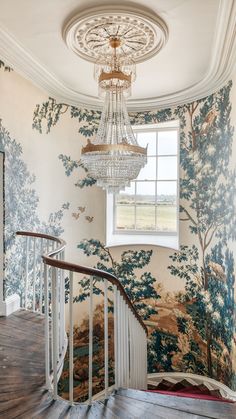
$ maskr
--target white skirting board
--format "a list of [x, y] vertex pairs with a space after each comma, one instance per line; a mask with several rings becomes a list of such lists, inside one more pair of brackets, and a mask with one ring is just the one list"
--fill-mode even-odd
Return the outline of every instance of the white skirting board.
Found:
[[8, 297], [7, 297], [5, 301], [0, 301], [0, 316], [8, 316], [14, 312], [20, 309], [20, 297], [16, 294], [13, 295]]
[[188, 373], [174, 372], [164, 372], [162, 373], [156, 373], [148, 374], [148, 385], [155, 385], [159, 384], [163, 380], [169, 381], [169, 382], [174, 384], [184, 380], [188, 381], [192, 385], [199, 385], [203, 384], [211, 391], [218, 390], [223, 398], [229, 399], [235, 401], [236, 401], [236, 391], [231, 390], [228, 386], [220, 382], [208, 377], [200, 375]]

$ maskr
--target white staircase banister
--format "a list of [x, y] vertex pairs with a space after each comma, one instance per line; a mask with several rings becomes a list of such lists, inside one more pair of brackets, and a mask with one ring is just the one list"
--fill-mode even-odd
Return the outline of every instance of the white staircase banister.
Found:
[[[74, 373], [74, 318], [73, 314], [74, 290], [74, 279], [73, 272], [89, 276], [89, 329], [88, 404], [92, 404], [93, 398], [93, 356], [94, 346], [93, 325], [94, 307], [93, 296], [95, 288], [93, 284], [96, 279], [103, 280], [104, 310], [104, 396], [108, 399], [109, 391], [109, 352], [108, 329], [109, 324], [108, 315], [108, 293], [113, 313], [114, 329], [114, 352], [115, 390], [121, 387], [126, 388], [146, 389], [147, 385], [147, 328], [126, 293], [120, 281], [113, 275], [108, 272], [65, 261], [64, 253], [66, 244], [62, 239], [41, 233], [21, 231], [16, 234], [26, 238], [26, 273], [25, 308], [45, 314], [45, 354], [46, 382], [47, 388], [51, 390], [55, 401], [58, 397], [58, 382], [62, 369], [67, 343], [67, 338], [65, 332], [65, 272], [69, 272], [69, 397], [70, 404], [74, 403], [73, 377]], [[33, 295], [32, 302], [28, 301], [29, 296], [28, 290], [31, 285], [33, 289]], [[44, 284], [42, 284], [41, 261], [41, 256], [44, 264]], [[34, 239], [33, 250], [33, 259], [30, 253], [32, 250], [29, 243]], [[36, 249], [40, 249], [40, 259], [36, 254]], [[36, 299], [36, 286], [37, 278], [39, 279]], [[36, 240], [40, 240], [38, 247]], [[31, 279], [29, 273], [33, 274]]]

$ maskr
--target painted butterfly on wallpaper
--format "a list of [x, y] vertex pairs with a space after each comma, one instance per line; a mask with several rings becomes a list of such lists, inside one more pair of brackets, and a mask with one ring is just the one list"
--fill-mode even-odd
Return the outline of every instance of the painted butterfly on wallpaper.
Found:
[[94, 218], [92, 215], [92, 217], [88, 216], [85, 216], [85, 218], [89, 223], [93, 222]]
[[86, 207], [80, 207], [82, 206], [78, 207], [78, 211], [80, 212], [76, 213], [74, 213], [76, 212], [72, 213], [72, 217], [73, 217], [77, 220], [78, 220], [81, 214], [85, 212]]
[[72, 217], [74, 217], [77, 221], [79, 219], [80, 215], [80, 213], [72, 213]]

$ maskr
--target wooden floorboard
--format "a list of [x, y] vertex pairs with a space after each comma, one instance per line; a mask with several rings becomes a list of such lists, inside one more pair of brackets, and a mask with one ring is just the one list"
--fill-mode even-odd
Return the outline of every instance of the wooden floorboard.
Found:
[[217, 419], [236, 419], [236, 403], [229, 403], [219, 402], [189, 398], [184, 398], [154, 393], [151, 393], [137, 390], [127, 389], [122, 389], [118, 391], [118, 395], [120, 395], [130, 399], [135, 403], [138, 400], [144, 401], [147, 403], [153, 403], [157, 408], [165, 408], [166, 410], [170, 409], [173, 411], [179, 411], [188, 414], [193, 414], [202, 417], [212, 418]]
[[94, 402], [90, 407], [86, 405], [77, 405], [71, 406], [65, 401], [61, 400], [53, 401], [50, 395], [44, 386], [44, 321], [41, 315], [21, 310], [8, 317], [0, 317], [0, 419], [75, 419], [79, 418], [84, 419], [192, 419], [212, 418], [217, 419], [236, 419], [236, 409], [235, 405], [217, 402], [202, 401], [131, 390], [120, 390], [115, 394], [111, 395], [106, 402]]

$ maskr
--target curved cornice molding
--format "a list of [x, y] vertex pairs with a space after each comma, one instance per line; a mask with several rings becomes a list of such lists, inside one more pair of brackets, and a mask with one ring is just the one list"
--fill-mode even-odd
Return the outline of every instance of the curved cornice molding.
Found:
[[[180, 105], [206, 96], [222, 87], [230, 78], [234, 70], [236, 59], [236, 4], [235, 0], [221, 0], [218, 12], [212, 52], [208, 70], [204, 77], [197, 83], [182, 90], [170, 94], [148, 99], [132, 99], [128, 101], [128, 107], [130, 111], [139, 111], [170, 107]], [[13, 35], [8, 32], [5, 28], [0, 27], [0, 58], [26, 78], [30, 80], [57, 100], [71, 105], [93, 109], [101, 109], [103, 103], [96, 97], [82, 94], [74, 90], [69, 88], [54, 75], [51, 73], [17, 41]]]

